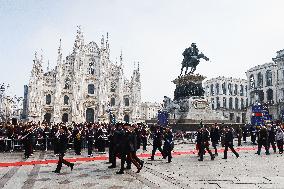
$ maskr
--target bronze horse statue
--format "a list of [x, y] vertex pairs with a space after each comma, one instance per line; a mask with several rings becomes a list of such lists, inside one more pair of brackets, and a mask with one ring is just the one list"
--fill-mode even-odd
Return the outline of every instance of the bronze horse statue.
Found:
[[193, 72], [197, 69], [196, 68], [200, 61], [200, 59], [203, 59], [207, 61], [210, 59], [207, 57], [202, 53], [201, 53], [196, 56], [188, 55], [184, 55], [184, 58], [182, 62], [181, 74], [179, 75], [182, 75], [184, 67], [185, 69], [186, 67], [185, 74], [186, 75], [188, 71], [189, 66], [190, 68], [191, 66], [191, 69], [189, 73], [190, 74], [195, 73]]

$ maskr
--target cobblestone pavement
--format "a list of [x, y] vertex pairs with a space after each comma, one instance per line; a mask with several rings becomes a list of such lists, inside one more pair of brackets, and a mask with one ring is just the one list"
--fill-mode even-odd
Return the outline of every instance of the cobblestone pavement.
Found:
[[[54, 188], [103, 188], [107, 189], [134, 188], [228, 188], [234, 188], [238, 189], [243, 188], [284, 188], [284, 165], [283, 167], [284, 155], [272, 154], [267, 156], [263, 153], [259, 156], [254, 154], [256, 150], [252, 150], [251, 146], [244, 146], [239, 150], [240, 156], [238, 159], [229, 152], [227, 161], [222, 159], [222, 153], [212, 162], [207, 153], [203, 162], [198, 162], [196, 154], [182, 155], [178, 155], [174, 156], [173, 162], [169, 164], [159, 156], [153, 162], [146, 159], [144, 167], [140, 173], [136, 174], [136, 168], [133, 166], [132, 170], [128, 170], [124, 175], [116, 175], [115, 172], [119, 169], [107, 169], [106, 161], [99, 160], [93, 161], [77, 161], [72, 173], [69, 168], [63, 166], [60, 174], [51, 173], [56, 167], [55, 163], [18, 166], [0, 167], [0, 188], [20, 188], [29, 189], [33, 188], [37, 189]], [[15, 162], [22, 161], [22, 153], [18, 152], [11, 153], [0, 153], [0, 162]], [[36, 152], [33, 156], [25, 161], [47, 160], [58, 159], [50, 152]], [[176, 146], [175, 151], [192, 151], [195, 145], [191, 144], [180, 144]], [[67, 158], [76, 158], [83, 157], [86, 153], [85, 150], [82, 156], [74, 156], [72, 152], [67, 153]], [[95, 156], [106, 156], [97, 154]], [[118, 159], [118, 168], [120, 164]], [[152, 148], [148, 147], [149, 151]]]

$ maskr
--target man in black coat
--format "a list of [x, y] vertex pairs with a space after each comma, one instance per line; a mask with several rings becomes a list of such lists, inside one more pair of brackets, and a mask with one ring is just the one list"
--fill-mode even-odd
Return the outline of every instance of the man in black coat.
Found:
[[266, 155], [267, 155], [271, 154], [269, 153], [269, 149], [267, 145], [268, 143], [268, 132], [266, 127], [264, 126], [262, 126], [259, 132], [258, 143], [258, 150], [256, 154], [260, 155], [261, 150], [262, 146], [264, 146], [266, 151]]
[[275, 143], [276, 131], [275, 127], [270, 124], [267, 125], [268, 135], [268, 141], [267, 148], [269, 149], [271, 144], [272, 147], [275, 154], [276, 152], [276, 147]]
[[163, 134], [160, 128], [161, 127], [156, 127], [153, 133], [153, 146], [152, 155], [150, 159], [153, 160], [154, 160], [155, 153], [157, 149], [161, 152], [162, 156], [163, 154], [162, 146]]
[[200, 139], [200, 149], [199, 153], [200, 157], [198, 160], [199, 161], [203, 161], [203, 157], [205, 153], [205, 148], [210, 155], [211, 156], [211, 160], [214, 160], [215, 157], [214, 156], [209, 148], [210, 135], [208, 130], [203, 127], [202, 126], [201, 131], [199, 138], [200, 137], [199, 141]]
[[94, 156], [93, 155], [92, 151], [93, 152], [94, 136], [95, 135], [93, 127], [90, 123], [87, 127], [86, 133], [85, 134], [87, 142], [88, 153], [88, 157]]
[[236, 156], [238, 159], [239, 155], [235, 150], [233, 146], [233, 139], [234, 139], [232, 130], [227, 126], [225, 128], [225, 138], [224, 145], [225, 143], [224, 158], [222, 159], [227, 159], [227, 153], [229, 147]]
[[125, 124], [123, 129], [120, 129], [119, 127], [117, 138], [118, 143], [117, 148], [117, 150], [120, 156], [121, 160], [121, 167], [119, 171], [115, 173], [120, 174], [124, 174], [124, 170], [125, 168], [124, 166], [126, 161], [126, 157], [129, 152], [128, 143], [128, 136], [126, 134], [127, 126], [129, 126]]
[[109, 163], [111, 163], [111, 165], [107, 168], [115, 168], [116, 166], [116, 158], [117, 146], [118, 142], [117, 138], [120, 133], [119, 132], [119, 127], [120, 127], [117, 123], [116, 127], [112, 125], [110, 129], [110, 132], [108, 137], [109, 141]]
[[60, 173], [62, 165], [62, 163], [66, 165], [71, 168], [71, 172], [73, 170], [74, 164], [75, 163], [71, 163], [65, 160], [64, 161], [64, 157], [67, 147], [68, 140], [67, 135], [67, 131], [68, 133], [67, 127], [63, 126], [64, 127], [61, 127], [59, 131], [60, 133], [58, 137], [58, 145], [59, 159], [56, 170], [52, 172], [59, 173]]
[[24, 150], [24, 158], [27, 158], [25, 159], [29, 158], [30, 154], [31, 156], [32, 146], [32, 127], [28, 126], [24, 128], [24, 131], [22, 135], [22, 139]]
[[210, 132], [210, 136], [213, 148], [215, 149], [215, 156], [218, 156], [217, 147], [218, 143], [220, 139], [220, 135], [218, 125], [217, 127], [217, 123], [215, 123], [212, 127]]

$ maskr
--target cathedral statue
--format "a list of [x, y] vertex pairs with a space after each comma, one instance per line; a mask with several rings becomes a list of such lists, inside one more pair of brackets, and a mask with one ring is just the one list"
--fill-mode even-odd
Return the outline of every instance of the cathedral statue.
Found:
[[179, 75], [182, 75], [184, 67], [185, 69], [186, 67], [185, 74], [186, 75], [188, 71], [189, 66], [190, 67], [191, 67], [189, 74], [193, 74], [196, 69], [196, 68], [200, 61], [200, 59], [203, 59], [207, 61], [209, 60], [203, 53], [199, 53], [199, 49], [197, 47], [195, 43], [192, 43], [190, 47], [185, 49], [182, 55], [184, 56], [184, 58], [182, 62], [181, 74]]

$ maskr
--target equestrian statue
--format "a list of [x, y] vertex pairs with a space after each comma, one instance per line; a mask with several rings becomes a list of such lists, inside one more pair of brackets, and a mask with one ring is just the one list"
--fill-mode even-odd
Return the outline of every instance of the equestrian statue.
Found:
[[207, 61], [210, 59], [203, 54], [204, 53], [199, 53], [199, 51], [196, 45], [196, 43], [192, 43], [190, 47], [185, 49], [182, 55], [184, 56], [184, 58], [182, 62], [181, 74], [179, 75], [182, 75], [184, 67], [185, 69], [186, 67], [185, 74], [186, 75], [188, 71], [189, 66], [190, 67], [191, 67], [189, 74], [193, 74], [196, 69], [196, 68], [200, 61], [200, 59], [203, 59]]

